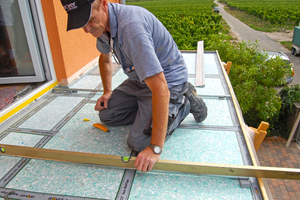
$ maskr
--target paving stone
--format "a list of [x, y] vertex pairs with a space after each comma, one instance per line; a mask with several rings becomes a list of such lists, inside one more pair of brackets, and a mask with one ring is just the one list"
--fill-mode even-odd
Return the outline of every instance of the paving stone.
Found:
[[[277, 140], [269, 140], [267, 139], [262, 142], [261, 146], [258, 150], [257, 153], [260, 164], [264, 166], [277, 167], [300, 168], [300, 151], [297, 143], [292, 142], [289, 148], [285, 147], [286, 140], [281, 141]], [[300, 200], [300, 181], [289, 180], [271, 179], [267, 179], [267, 183], [274, 200]]]

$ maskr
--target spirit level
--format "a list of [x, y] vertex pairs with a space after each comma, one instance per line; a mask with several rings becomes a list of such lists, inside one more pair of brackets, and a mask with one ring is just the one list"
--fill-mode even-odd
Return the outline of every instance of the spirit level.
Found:
[[[174, 172], [198, 174], [206, 174], [236, 177], [247, 177], [266, 178], [283, 179], [300, 180], [300, 169], [256, 166], [229, 165], [223, 164], [217, 164], [193, 162], [164, 160], [160, 160], [154, 165], [153, 170]], [[124, 162], [120, 156], [87, 153], [66, 151], [58, 150], [16, 146], [12, 145], [4, 145], [0, 144], [0, 155], [4, 155], [24, 157], [36, 159], [43, 159], [56, 161], [69, 162], [81, 163], [99, 165], [107, 166], [130, 169], [135, 169], [134, 165], [135, 157], [132, 157], [128, 162]]]

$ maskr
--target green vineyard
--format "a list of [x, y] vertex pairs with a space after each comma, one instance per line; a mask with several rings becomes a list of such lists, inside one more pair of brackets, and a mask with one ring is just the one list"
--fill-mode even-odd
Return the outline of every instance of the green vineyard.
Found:
[[181, 50], [195, 50], [197, 47], [197, 42], [203, 39], [205, 46], [209, 46], [211, 39], [218, 36], [222, 31], [223, 28], [220, 22], [222, 16], [217, 13], [213, 12], [214, 4], [212, 0], [162, 0], [160, 1], [154, 1], [128, 2], [125, 4], [132, 5], [137, 5], [145, 8], [154, 14], [164, 25], [172, 35], [176, 43]]
[[[154, 1], [150, 0], [127, 0], [125, 4], [132, 5], [137, 5], [146, 8], [151, 12], [161, 21], [171, 34], [178, 46], [182, 50], [195, 50], [197, 47], [197, 42], [203, 39], [205, 48], [208, 49], [212, 41], [216, 38], [221, 37], [229, 31], [224, 29], [221, 23], [222, 17], [217, 13], [213, 12], [214, 3], [213, 0], [158, 0]], [[300, 24], [300, 0], [223, 0], [219, 1], [221, 2], [227, 3], [230, 8], [242, 11], [258, 18], [271, 26], [276, 25], [283, 29], [292, 28]]]
[[250, 15], [257, 17], [271, 25], [277, 24], [283, 27], [287, 27], [288, 24], [291, 24], [295, 26], [299, 25], [300, 21], [300, 0], [243, 0], [225, 0], [221, 1], [226, 3], [230, 8], [242, 11]]

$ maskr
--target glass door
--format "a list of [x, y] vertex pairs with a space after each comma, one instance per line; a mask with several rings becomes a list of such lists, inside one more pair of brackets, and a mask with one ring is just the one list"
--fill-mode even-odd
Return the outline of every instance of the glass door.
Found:
[[29, 1], [19, 0], [0, 0], [0, 84], [33, 82], [41, 82], [45, 81], [45, 77], [40, 53], [34, 25]]

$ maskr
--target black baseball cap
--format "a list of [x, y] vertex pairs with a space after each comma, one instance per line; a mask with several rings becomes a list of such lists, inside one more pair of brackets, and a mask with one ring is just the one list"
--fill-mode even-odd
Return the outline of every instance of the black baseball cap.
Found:
[[90, 18], [91, 12], [92, 2], [93, 4], [94, 0], [61, 0], [61, 2], [65, 10], [67, 11], [68, 15], [67, 31], [80, 28], [86, 25], [88, 22]]

